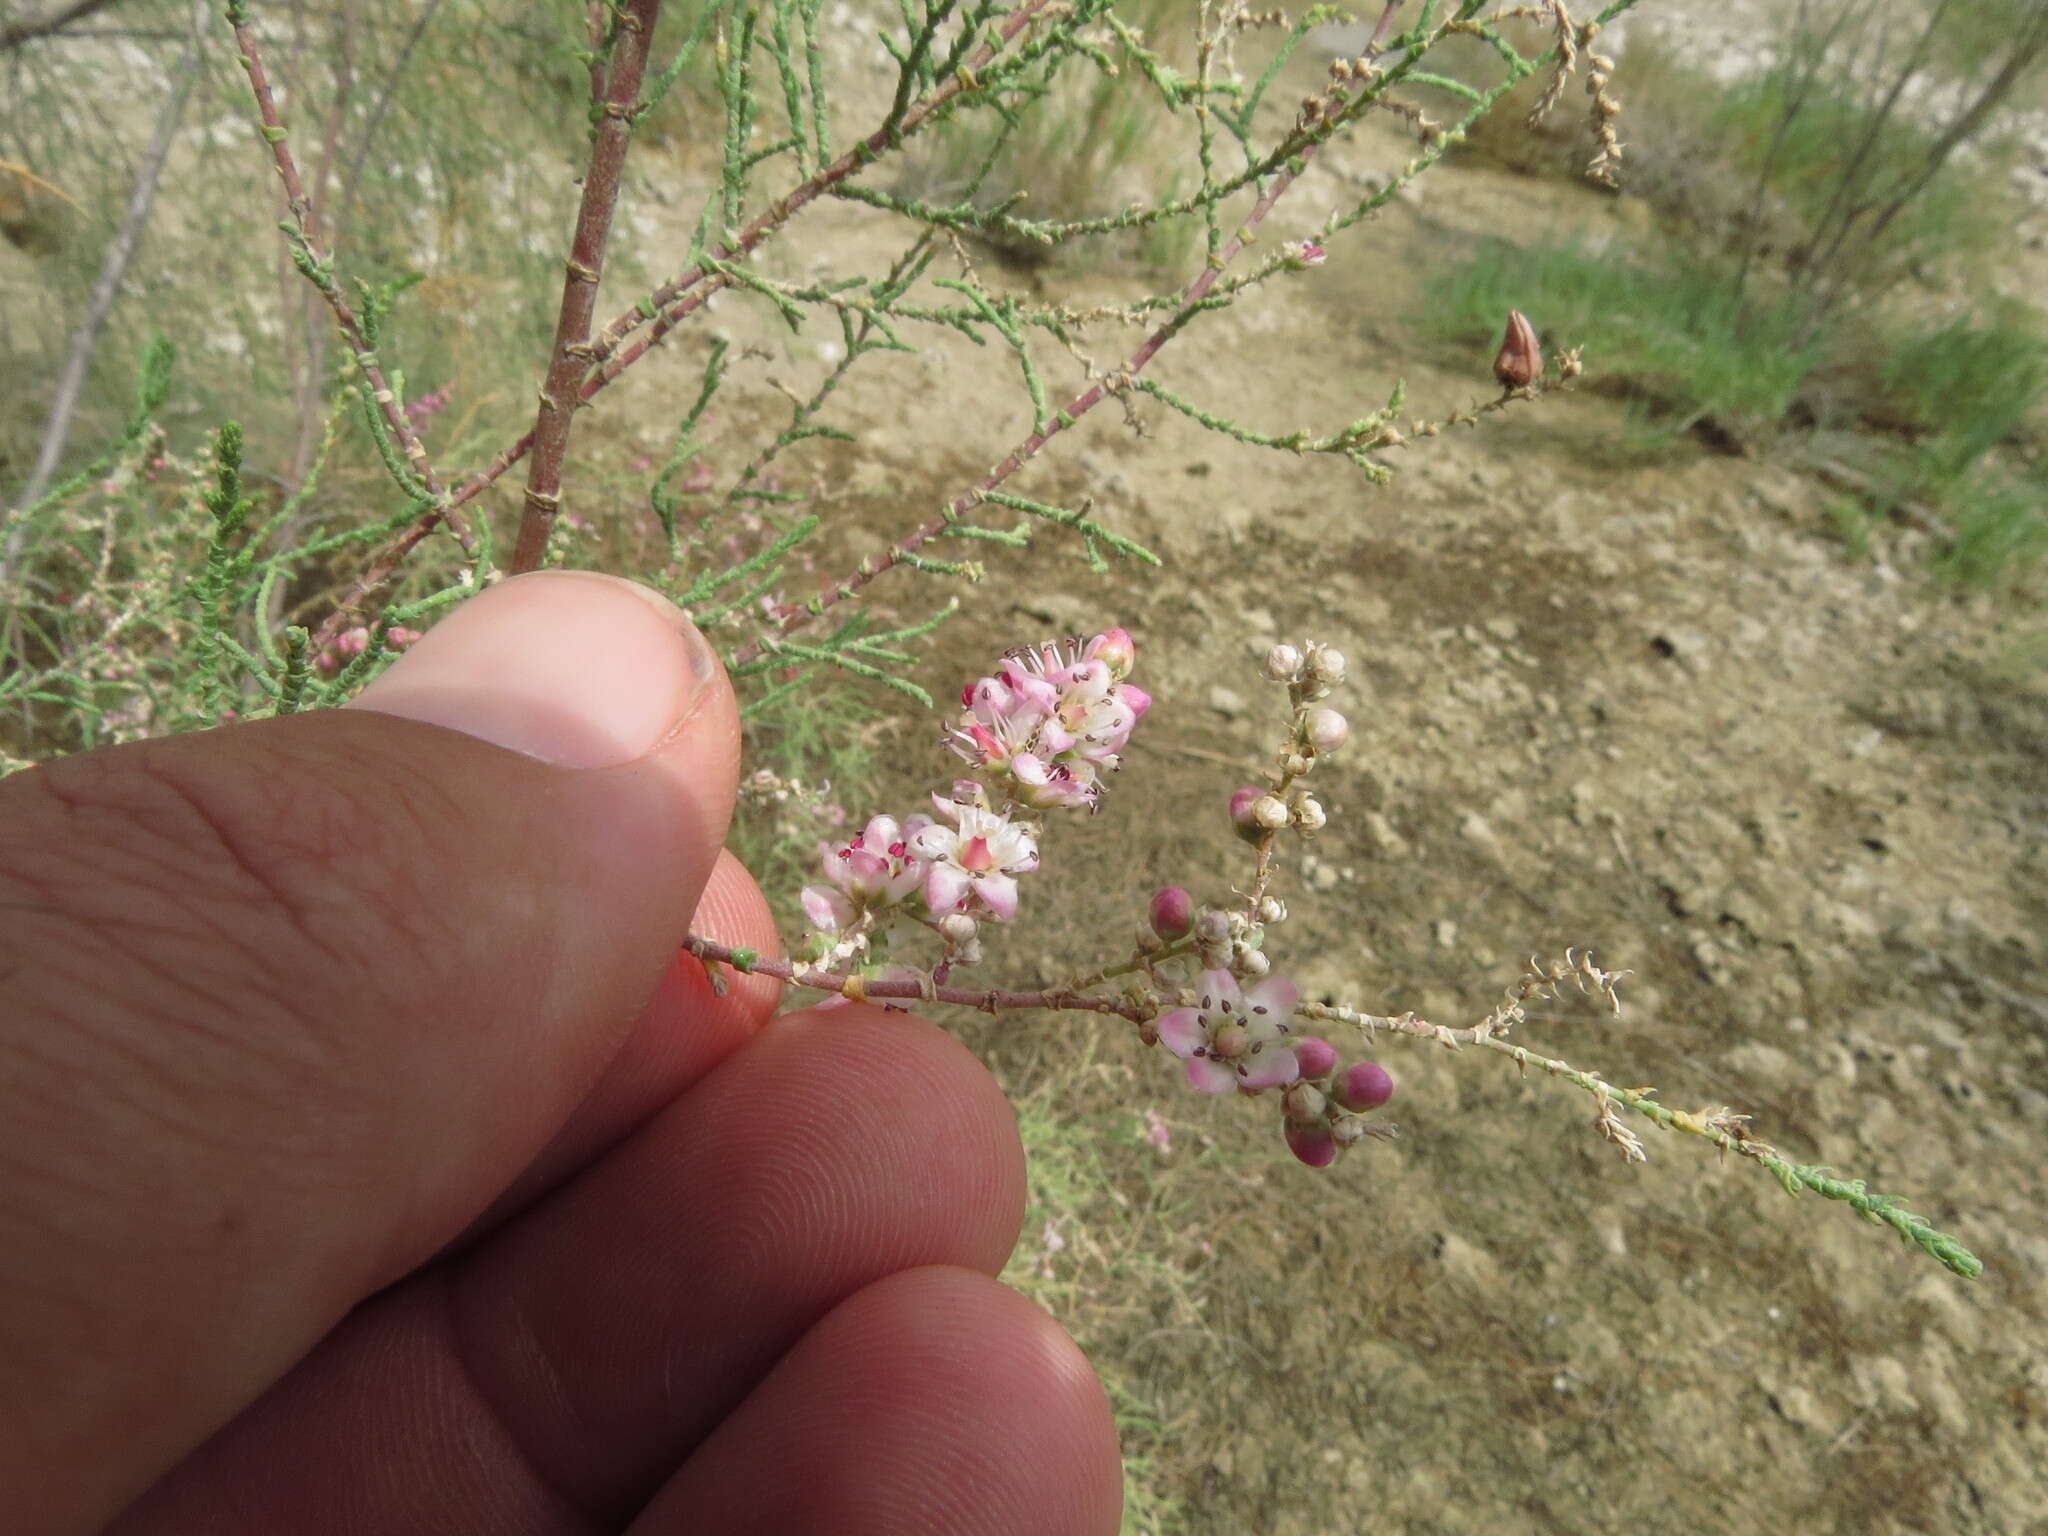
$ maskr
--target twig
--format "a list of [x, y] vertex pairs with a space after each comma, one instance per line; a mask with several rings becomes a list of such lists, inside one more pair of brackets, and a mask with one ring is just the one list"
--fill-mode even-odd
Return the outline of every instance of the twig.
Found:
[[[733, 282], [730, 277], [699, 264], [654, 289], [640, 305], [617, 317], [590, 341], [589, 358], [601, 364], [582, 384], [581, 399], [586, 402], [614, 380], [713, 295]], [[772, 237], [793, 215], [880, 156], [891, 144], [878, 132], [774, 203], [743, 228], [737, 238], [714, 254], [721, 265], [737, 261]], [[501, 452], [488, 468], [457, 489], [450, 504], [458, 507], [473, 499], [532, 451], [533, 436], [530, 432]], [[908, 135], [944, 103], [969, 88], [957, 75], [908, 112], [897, 137]], [[1049, 0], [1032, 0], [1001, 29], [1000, 42], [1007, 44], [1053, 2]], [[653, 331], [627, 352], [617, 353], [617, 346], [650, 318], [653, 311]], [[985, 68], [997, 49], [986, 45], [969, 61], [969, 74]]]
[[[1073, 398], [1041, 429], [1033, 431], [1002, 461], [920, 527], [876, 557], [866, 558], [852, 574], [813, 600], [778, 619], [777, 635], [807, 624], [856, 593], [876, 577], [902, 563], [976, 507], [1054, 439], [1111, 394], [1122, 394], [1125, 380], [1138, 373], [1198, 311], [1226, 269], [1255, 237], [1255, 231], [1315, 156], [1322, 144], [1314, 142], [1304, 145], [1252, 208], [1234, 235], [1188, 285], [1173, 313], [1114, 371]], [[741, 666], [763, 654], [767, 645], [758, 639], [730, 657], [731, 665]]]
[[618, 36], [603, 72], [604, 96], [571, 244], [558, 319], [532, 436], [533, 452], [520, 527], [509, 570], [515, 575], [539, 568], [560, 506], [561, 470], [590, 357], [589, 336], [643, 72], [660, 9], [660, 0], [632, 0], [618, 16]]
[[[198, 76], [197, 52], [206, 17], [202, 0], [194, 6], [191, 28], [171, 86], [164, 98], [150, 145], [135, 176], [124, 217], [106, 253], [85, 314], [72, 336], [31, 474], [15, 500], [15, 511], [33, 506], [50, 484], [69, 438], [70, 429], [96, 347], [148, 225], [158, 187], [192, 87]], [[4, 553], [0, 553], [0, 591], [6, 590], [26, 536], [26, 525], [17, 519], [8, 533]], [[73, 7], [76, 15], [95, 7]]]
[[[319, 252], [313, 240], [313, 209], [288, 143], [288, 131], [280, 115], [250, 24], [246, 0], [230, 0], [227, 15], [273, 159], [284, 189], [296, 262], [325, 297], [352, 351], [374, 405], [427, 490], [431, 504], [391, 548], [407, 552], [444, 522], [466, 551], [472, 548], [472, 538], [456, 512], [414, 429], [388, 383], [359, 318], [328, 270], [328, 258]], [[359, 583], [351, 595], [322, 626], [313, 643], [316, 650], [325, 647], [346, 626], [360, 602], [377, 584]], [[395, 560], [384, 575], [397, 568]]]
[[73, 4], [43, 17], [31, 17], [0, 29], [0, 52], [7, 52], [37, 38], [52, 35], [108, 6], [113, 0], [74, 0]]
[[1158, 1011], [1139, 1003], [1086, 995], [1062, 987], [1031, 990], [973, 989], [943, 986], [927, 978], [878, 979], [809, 969], [763, 956], [752, 950], [731, 948], [690, 933], [680, 947], [708, 964], [723, 963], [741, 974], [765, 974], [808, 989], [835, 993], [854, 1001], [883, 1000], [942, 1002], [994, 1013], [1031, 1009], [1083, 1011], [1125, 1018], [1142, 1026]]

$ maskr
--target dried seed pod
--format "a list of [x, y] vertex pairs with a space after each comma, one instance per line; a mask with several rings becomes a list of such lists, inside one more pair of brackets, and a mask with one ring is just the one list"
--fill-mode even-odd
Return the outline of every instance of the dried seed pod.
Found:
[[1539, 341], [1529, 323], [1520, 311], [1511, 311], [1502, 345], [1493, 363], [1494, 376], [1508, 390], [1526, 388], [1544, 373], [1544, 362]]

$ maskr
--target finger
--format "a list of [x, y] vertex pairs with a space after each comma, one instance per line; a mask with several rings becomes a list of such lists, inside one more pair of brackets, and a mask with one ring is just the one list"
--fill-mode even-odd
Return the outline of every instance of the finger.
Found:
[[850, 1295], [900, 1269], [935, 1264], [995, 1273], [1013, 1246], [1023, 1203], [1023, 1159], [1008, 1105], [984, 1069], [952, 1038], [911, 1017], [852, 1007], [788, 1016], [734, 1055], [607, 1157], [469, 1254], [431, 1268], [365, 1305], [268, 1396], [168, 1477], [116, 1527], [122, 1536], [291, 1532], [297, 1536], [398, 1529], [565, 1533], [621, 1527], [802, 1336]]
[[[720, 968], [722, 991], [716, 990], [702, 963], [681, 951], [673, 959], [629, 1037], [592, 1090], [541, 1154], [457, 1241], [461, 1247], [524, 1208], [623, 1139], [747, 1040], [771, 1017], [782, 990], [779, 980], [761, 973], [739, 976]], [[689, 924], [692, 931], [728, 947], [752, 949], [778, 959], [783, 951], [766, 898], [738, 860], [723, 850]]]
[[1049, 1316], [985, 1274], [924, 1268], [878, 1281], [839, 1306], [804, 1338], [629, 1528], [627, 1536], [681, 1536], [704, 1531], [729, 1536], [862, 1536], [1115, 1536], [1121, 1517], [1121, 1471], [1114, 1423], [1104, 1393], [1084, 1357]]
[[717, 855], [736, 782], [737, 711], [709, 647], [656, 595], [609, 578], [552, 573], [503, 583], [458, 608], [364, 695], [365, 708], [285, 718], [60, 761], [1, 783], [0, 1062], [0, 1414], [0, 1475], [16, 1530], [92, 1528], [300, 1357], [349, 1307], [447, 1242], [538, 1155], [605, 1072], [668, 963]]

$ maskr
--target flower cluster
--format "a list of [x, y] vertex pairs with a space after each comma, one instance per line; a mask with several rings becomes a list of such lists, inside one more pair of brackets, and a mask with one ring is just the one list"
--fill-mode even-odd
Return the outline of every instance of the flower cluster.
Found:
[[1165, 1012], [1154, 1024], [1160, 1041], [1171, 1053], [1186, 1060], [1188, 1082], [1196, 1089], [1213, 1095], [1281, 1088], [1285, 1140], [1297, 1159], [1312, 1167], [1327, 1167], [1342, 1151], [1368, 1137], [1392, 1135], [1390, 1127], [1366, 1121], [1362, 1113], [1383, 1106], [1394, 1092], [1391, 1076], [1374, 1062], [1359, 1062], [1339, 1072], [1336, 1048], [1320, 1037], [1292, 1034], [1299, 989], [1286, 979], [1270, 975], [1247, 989], [1228, 970], [1203, 971], [1195, 1004]]
[[977, 922], [1011, 920], [1019, 907], [1018, 878], [1039, 868], [1037, 828], [1015, 814], [1020, 809], [1094, 808], [1101, 796], [1101, 776], [1116, 769], [1133, 727], [1152, 702], [1142, 690], [1124, 681], [1136, 659], [1132, 638], [1119, 627], [1088, 639], [1012, 651], [989, 676], [963, 690], [964, 712], [948, 733], [952, 749], [989, 778], [1000, 801], [983, 782], [964, 779], [933, 799], [936, 816], [914, 815], [902, 823], [879, 815], [850, 844], [819, 844], [823, 881], [805, 887], [799, 899], [818, 936], [820, 954], [847, 953], [866, 947], [866, 935], [918, 893], [925, 911], [911, 914], [948, 940], [950, 963], [973, 960]]
[[994, 676], [984, 677], [962, 691], [963, 712], [949, 726], [947, 744], [972, 766], [993, 776], [1012, 800], [1035, 809], [1098, 808], [1105, 774], [1116, 770], [1133, 728], [1152, 703], [1146, 692], [1125, 681], [1136, 657], [1131, 637], [1119, 627], [1086, 641], [1019, 649], [1006, 655]]

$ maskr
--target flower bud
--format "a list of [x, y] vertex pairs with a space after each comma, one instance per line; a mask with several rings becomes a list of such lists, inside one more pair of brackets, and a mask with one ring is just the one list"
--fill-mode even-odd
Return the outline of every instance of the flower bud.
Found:
[[1283, 801], [1267, 793], [1261, 796], [1251, 804], [1250, 813], [1253, 823], [1262, 830], [1273, 831], [1286, 826], [1290, 819], [1290, 813]]
[[1230, 819], [1239, 836], [1251, 842], [1258, 842], [1261, 836], [1261, 830], [1253, 816], [1253, 808], [1265, 795], [1265, 791], [1253, 786], [1244, 786], [1233, 793], [1229, 803]]
[[1177, 939], [1185, 936], [1193, 929], [1196, 914], [1192, 898], [1184, 888], [1173, 886], [1160, 889], [1152, 898], [1149, 915], [1152, 931], [1164, 939]]
[[1131, 636], [1120, 626], [1101, 634], [1090, 649], [1092, 659], [1103, 661], [1114, 678], [1120, 681], [1130, 673], [1135, 661], [1135, 646]]
[[1285, 904], [1275, 897], [1267, 896], [1260, 899], [1257, 910], [1258, 919], [1262, 923], [1270, 924], [1284, 921], [1287, 916], [1287, 910]]
[[947, 914], [939, 919], [936, 926], [940, 934], [952, 944], [963, 944], [974, 939], [977, 932], [977, 925], [972, 917], [964, 913], [955, 912]]
[[1331, 1119], [1330, 1130], [1333, 1140], [1341, 1147], [1349, 1147], [1364, 1139], [1370, 1134], [1369, 1123], [1358, 1115], [1340, 1114]]
[[1525, 389], [1544, 373], [1544, 362], [1538, 338], [1526, 318], [1519, 310], [1510, 312], [1503, 342], [1493, 364], [1493, 374], [1505, 390]]
[[1327, 1107], [1326, 1095], [1310, 1082], [1298, 1081], [1287, 1088], [1283, 1096], [1283, 1109], [1288, 1118], [1300, 1122], [1315, 1122], [1322, 1118]]
[[1303, 1078], [1321, 1078], [1330, 1073], [1337, 1064], [1337, 1053], [1333, 1045], [1323, 1038], [1310, 1036], [1294, 1041], [1292, 1047], [1297, 1057]]
[[1335, 1162], [1339, 1148], [1327, 1128], [1319, 1124], [1302, 1125], [1291, 1121], [1286, 1123], [1284, 1132], [1287, 1145], [1297, 1159], [1311, 1168], [1324, 1168]]
[[1263, 667], [1264, 675], [1273, 682], [1284, 683], [1293, 681], [1298, 674], [1302, 663], [1302, 656], [1297, 648], [1289, 644], [1275, 644], [1266, 655]]
[[1341, 684], [1345, 678], [1347, 662], [1343, 653], [1333, 648], [1318, 646], [1312, 649], [1307, 660], [1307, 671], [1310, 678], [1319, 683], [1332, 687]]
[[1293, 777], [1300, 777], [1308, 773], [1314, 764], [1306, 757], [1296, 753], [1287, 756], [1284, 761], [1284, 767], [1287, 774]]
[[1359, 1062], [1348, 1068], [1338, 1076], [1332, 1087], [1332, 1093], [1339, 1103], [1352, 1110], [1367, 1111], [1378, 1108], [1390, 1099], [1394, 1090], [1393, 1078], [1381, 1067], [1373, 1062]]
[[1270, 960], [1261, 950], [1244, 948], [1236, 952], [1234, 968], [1247, 977], [1265, 976], [1270, 971]]
[[1202, 912], [1196, 921], [1195, 930], [1198, 941], [1204, 945], [1216, 945], [1227, 944], [1231, 937], [1229, 914], [1212, 909]]
[[1327, 816], [1321, 804], [1311, 797], [1304, 797], [1294, 811], [1293, 818], [1295, 825], [1304, 833], [1313, 833], [1322, 829], [1327, 823]]
[[1334, 751], [1345, 743], [1350, 733], [1350, 726], [1344, 715], [1334, 709], [1325, 708], [1311, 711], [1304, 720], [1304, 736], [1318, 752], [1326, 753]]

